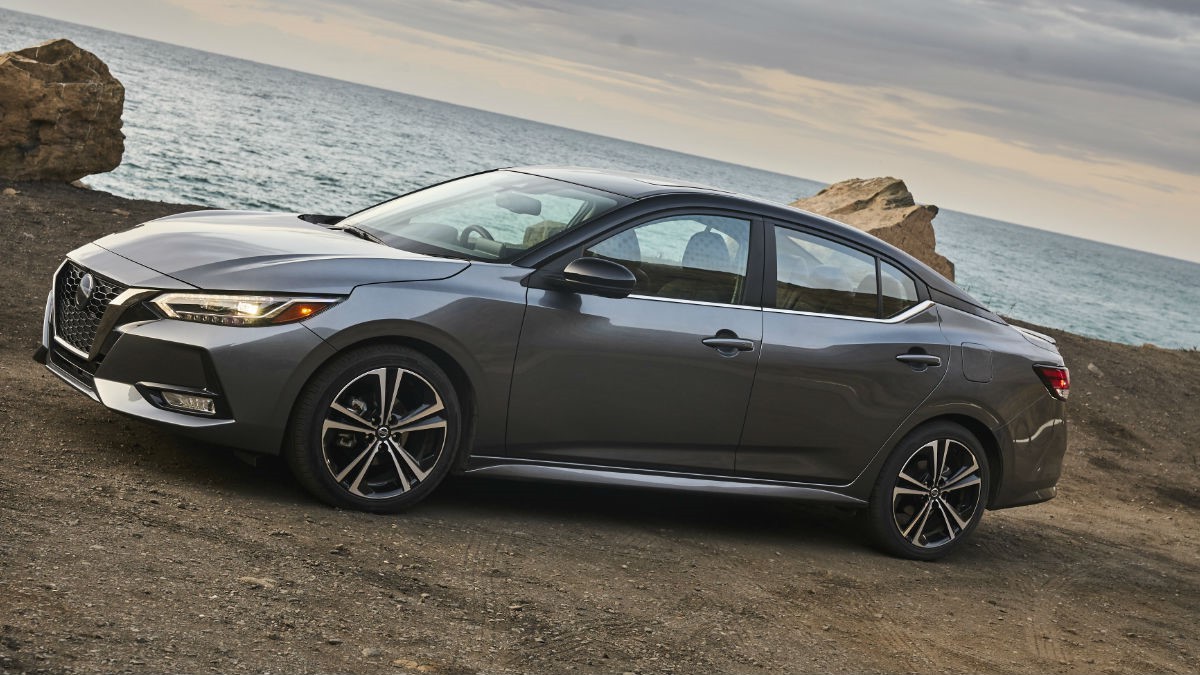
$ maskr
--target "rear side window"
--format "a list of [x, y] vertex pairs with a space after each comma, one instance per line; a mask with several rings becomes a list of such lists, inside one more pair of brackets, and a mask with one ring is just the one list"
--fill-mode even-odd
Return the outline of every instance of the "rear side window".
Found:
[[891, 318], [918, 304], [919, 299], [914, 279], [899, 268], [872, 255], [811, 234], [776, 226], [775, 230], [777, 275], [775, 307], [779, 309], [839, 316], [869, 318]]
[[889, 263], [881, 261], [880, 273], [882, 305], [882, 314], [884, 318], [890, 318], [916, 305], [919, 300], [915, 284], [911, 278]]
[[777, 273], [776, 308], [788, 310], [853, 317], [877, 318], [879, 313], [875, 257], [836, 243], [793, 230], [775, 227]]

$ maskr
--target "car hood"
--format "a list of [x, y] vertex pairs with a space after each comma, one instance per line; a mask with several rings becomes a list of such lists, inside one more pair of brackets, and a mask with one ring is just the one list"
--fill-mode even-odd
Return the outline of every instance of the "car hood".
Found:
[[299, 219], [298, 214], [227, 211], [202, 211], [172, 215], [95, 241], [95, 245], [170, 277], [205, 290], [271, 291], [297, 293], [346, 293], [358, 285], [387, 282], [429, 280], [451, 277], [469, 266], [469, 261], [440, 258], [402, 251]]

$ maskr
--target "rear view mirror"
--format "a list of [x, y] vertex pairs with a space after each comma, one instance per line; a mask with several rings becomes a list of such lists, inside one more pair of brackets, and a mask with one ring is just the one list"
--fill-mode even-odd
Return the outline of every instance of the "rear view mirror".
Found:
[[622, 265], [606, 259], [594, 257], [583, 257], [575, 260], [568, 264], [563, 272], [563, 284], [566, 289], [575, 292], [613, 298], [624, 298], [632, 292], [636, 285], [636, 278], [630, 270]]
[[542, 203], [535, 198], [525, 195], [510, 191], [497, 193], [495, 197], [495, 204], [500, 207], [516, 214], [537, 216], [541, 214], [542, 208]]

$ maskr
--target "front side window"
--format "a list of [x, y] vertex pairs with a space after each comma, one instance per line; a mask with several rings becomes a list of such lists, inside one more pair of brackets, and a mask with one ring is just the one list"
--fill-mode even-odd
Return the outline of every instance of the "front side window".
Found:
[[501, 262], [513, 260], [526, 251], [631, 201], [621, 196], [561, 181], [509, 171], [495, 171], [456, 180], [406, 195], [355, 214], [339, 223], [339, 227], [360, 229], [399, 249], [429, 254]]
[[776, 307], [781, 309], [842, 316], [876, 318], [879, 312], [875, 257], [846, 246], [801, 232], [776, 226], [775, 230], [777, 274], [776, 295]]
[[625, 230], [589, 248], [584, 254], [610, 259], [628, 267], [638, 279], [634, 294], [654, 297], [728, 304], [737, 304], [741, 299], [746, 280], [751, 224], [748, 220], [723, 216], [697, 214], [665, 217]]

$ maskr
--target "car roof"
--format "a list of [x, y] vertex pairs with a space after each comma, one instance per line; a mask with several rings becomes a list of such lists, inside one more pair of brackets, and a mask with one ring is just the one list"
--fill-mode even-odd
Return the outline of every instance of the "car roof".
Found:
[[789, 220], [803, 219], [820, 221], [823, 228], [843, 237], [862, 243], [877, 245], [881, 241], [858, 229], [835, 220], [788, 205], [732, 191], [693, 182], [630, 172], [580, 167], [539, 166], [504, 168], [503, 169], [567, 182], [637, 200], [679, 194], [703, 195], [718, 198], [728, 207], [740, 204], [765, 216]]
[[[845, 239], [879, 250], [904, 263], [932, 289], [985, 311], [986, 307], [965, 291], [927, 265], [906, 252], [859, 229], [827, 217], [784, 204], [698, 183], [631, 172], [581, 167], [559, 166], [529, 166], [525, 167], [511, 167], [504, 170], [550, 178], [612, 193], [639, 201], [653, 197], [687, 194], [720, 198], [726, 206], [735, 206], [739, 203], [764, 216], [778, 218], [784, 221], [802, 221]], [[989, 312], [990, 317], [999, 318]]]
[[655, 195], [685, 192], [714, 193], [731, 195], [736, 193], [718, 188], [693, 182], [632, 172], [581, 167], [559, 166], [529, 166], [527, 167], [511, 167], [504, 170], [530, 174], [576, 184], [634, 199], [639, 199]]

